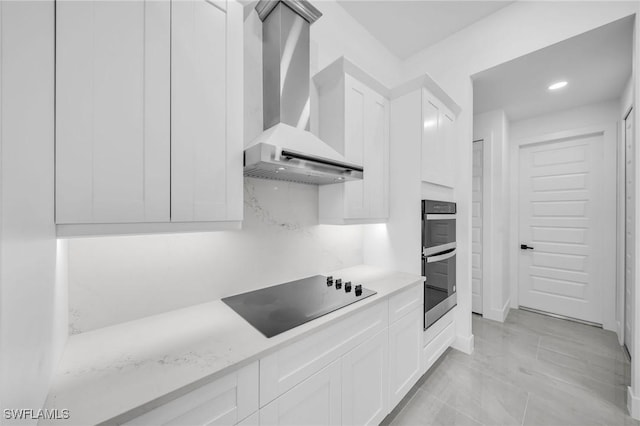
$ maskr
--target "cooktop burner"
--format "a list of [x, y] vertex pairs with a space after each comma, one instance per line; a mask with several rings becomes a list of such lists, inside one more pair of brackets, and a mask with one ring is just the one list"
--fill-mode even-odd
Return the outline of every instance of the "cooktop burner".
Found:
[[269, 338], [341, 308], [376, 294], [375, 292], [350, 282], [344, 282], [339, 278], [318, 275], [311, 277], [224, 298], [221, 300], [225, 303], [265, 336]]

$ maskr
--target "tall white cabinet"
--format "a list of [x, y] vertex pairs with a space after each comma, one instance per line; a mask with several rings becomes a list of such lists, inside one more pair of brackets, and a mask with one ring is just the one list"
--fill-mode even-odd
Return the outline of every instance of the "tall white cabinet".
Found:
[[344, 58], [341, 58], [314, 76], [314, 82], [318, 90], [319, 121], [318, 132], [321, 139], [345, 156], [348, 162], [362, 164], [364, 169], [364, 176], [363, 180], [323, 186], [319, 188], [320, 223], [339, 224], [370, 223], [385, 222], [389, 216], [389, 102], [386, 96], [386, 89], [378, 82]]
[[56, 7], [56, 219], [59, 235], [164, 232], [214, 229], [242, 220], [242, 6], [234, 1], [181, 0], [172, 2], [143, 0], [127, 2], [95, 1], [90, 2], [58, 1]]

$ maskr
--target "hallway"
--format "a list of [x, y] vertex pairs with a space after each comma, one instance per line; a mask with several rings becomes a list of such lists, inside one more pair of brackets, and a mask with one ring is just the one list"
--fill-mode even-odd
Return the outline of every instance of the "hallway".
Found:
[[473, 331], [475, 338], [475, 351], [470, 357], [451, 348], [412, 390], [405, 399], [385, 420], [384, 424], [401, 425], [527, 425], [533, 426], [598, 425], [640, 425], [626, 414], [626, 388], [629, 382], [630, 366], [613, 332], [520, 310], [512, 309], [505, 323], [494, 322], [473, 314]]

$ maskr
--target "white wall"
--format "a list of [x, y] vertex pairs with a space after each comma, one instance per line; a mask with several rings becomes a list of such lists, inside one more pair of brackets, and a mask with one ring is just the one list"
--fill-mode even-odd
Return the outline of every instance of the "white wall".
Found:
[[82, 332], [266, 286], [362, 263], [361, 236], [362, 232], [359, 226], [339, 226], [317, 225], [317, 186], [245, 178], [243, 230], [209, 233], [91, 238], [69, 240], [69, 283], [70, 325], [71, 333]]
[[[518, 220], [517, 222], [519, 145], [527, 141], [538, 141], [547, 140], [546, 135], [578, 132], [582, 129], [592, 129], [604, 132], [603, 140], [605, 157], [600, 160], [605, 168], [604, 177], [610, 180], [606, 183], [610, 188], [615, 186], [618, 173], [616, 168], [617, 148], [619, 144], [619, 101], [615, 100], [580, 107], [544, 115], [511, 123], [511, 185], [513, 221], [511, 228], [512, 239], [508, 246], [512, 248], [512, 257], [510, 278], [513, 308], [518, 306], [518, 244]], [[605, 276], [613, 278], [602, 282], [603, 329], [618, 331], [619, 327], [616, 317], [616, 301], [617, 297], [616, 268], [614, 254], [618, 245], [617, 236], [612, 233], [606, 233], [605, 238], [606, 255], [612, 255], [598, 267]], [[617, 194], [613, 191], [604, 194], [603, 208], [607, 217], [612, 218], [617, 217]]]
[[[69, 241], [69, 290], [70, 328], [72, 333], [77, 333], [285, 281], [363, 263], [362, 227], [318, 225], [318, 190], [314, 186], [249, 179], [245, 179], [243, 230], [203, 234], [163, 235], [80, 239]], [[399, 61], [384, 48], [334, 1], [323, 1], [316, 4], [324, 15], [311, 26], [311, 75], [343, 55], [388, 86], [398, 74]], [[251, 2], [244, 9], [245, 66], [244, 141], [250, 141], [262, 132], [262, 72], [261, 23], [254, 10], [255, 2]]]
[[547, 134], [573, 129], [583, 128], [615, 123], [619, 121], [619, 100], [612, 100], [612, 101], [586, 105], [580, 107], [512, 122], [510, 129], [510, 137], [513, 142]]
[[[45, 401], [52, 372], [59, 358], [67, 334], [64, 319], [64, 281], [56, 282], [56, 246], [54, 222], [54, 43], [54, 1], [22, 2], [0, 1], [0, 119], [1, 123], [0, 142], [0, 194], [0, 408], [27, 409], [39, 409]], [[24, 422], [6, 421], [12, 424], [20, 424]], [[32, 425], [36, 421], [24, 421]]]
[[[637, 149], [637, 145], [640, 140], [640, 131], [638, 123], [640, 123], [640, 108], [638, 108], [638, 101], [640, 98], [640, 84], [638, 84], [638, 63], [640, 60], [640, 32], [638, 29], [638, 17], [637, 14], [634, 29], [633, 57], [632, 66], [633, 89], [634, 121], [635, 130], [634, 135], [635, 151], [633, 160], [636, 173], [635, 190], [632, 201], [634, 203], [635, 219], [634, 230], [640, 229], [640, 186], [638, 182], [638, 176], [637, 169], [640, 162], [640, 149]], [[632, 347], [629, 348], [632, 360], [636, 360], [640, 359], [640, 308], [640, 294], [638, 280], [637, 265], [639, 264], [640, 248], [640, 238], [635, 237], [634, 250], [635, 254], [634, 265], [635, 269], [634, 274], [634, 303], [633, 322], [634, 326]], [[640, 363], [632, 361], [631, 370], [631, 383], [628, 388], [627, 397], [627, 406], [633, 418], [640, 419]]]
[[[472, 340], [471, 319], [471, 243], [472, 157], [473, 95], [471, 77], [479, 72], [637, 12], [640, 4], [636, 1], [616, 2], [579, 2], [542, 1], [538, 2], [516, 2], [506, 7], [407, 59], [402, 66], [403, 81], [427, 73], [447, 92], [463, 110], [457, 118], [458, 160], [457, 181], [455, 196], [459, 210], [458, 229], [459, 233], [458, 250], [458, 309], [456, 320], [458, 341]], [[640, 369], [637, 382], [640, 387]]]
[[389, 88], [396, 86], [400, 81], [400, 60], [381, 44], [334, 0], [324, 0], [313, 3], [324, 15], [311, 26], [311, 74], [313, 75], [327, 66], [341, 56], [345, 56], [352, 62]]
[[[618, 210], [617, 217], [617, 227], [616, 234], [618, 235], [617, 254], [617, 300], [616, 305], [618, 326], [617, 331], [620, 345], [624, 344], [625, 306], [625, 270], [626, 250], [625, 245], [626, 241], [625, 237], [626, 233], [625, 227], [626, 219], [626, 190], [625, 181], [626, 173], [625, 162], [626, 158], [625, 151], [625, 118], [633, 104], [634, 88], [634, 83], [633, 76], [631, 76], [624, 89], [620, 98], [618, 118], [619, 122], [618, 152], [617, 159], [618, 169], [617, 173], [618, 177], [617, 206]], [[636, 267], [631, 266], [632, 270]]]
[[508, 133], [509, 123], [503, 110], [496, 110], [473, 116], [473, 140], [484, 139], [484, 162], [483, 227], [483, 317], [502, 322], [507, 316], [510, 306], [509, 263], [509, 236], [510, 228], [508, 175], [509, 171], [509, 138]]

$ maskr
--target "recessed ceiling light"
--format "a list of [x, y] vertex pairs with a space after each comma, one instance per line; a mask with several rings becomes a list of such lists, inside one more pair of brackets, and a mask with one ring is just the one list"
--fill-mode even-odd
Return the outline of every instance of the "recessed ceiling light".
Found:
[[550, 85], [548, 88], [548, 90], [553, 91], [558, 90], [565, 87], [569, 83], [566, 81], [560, 81]]

